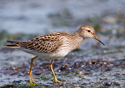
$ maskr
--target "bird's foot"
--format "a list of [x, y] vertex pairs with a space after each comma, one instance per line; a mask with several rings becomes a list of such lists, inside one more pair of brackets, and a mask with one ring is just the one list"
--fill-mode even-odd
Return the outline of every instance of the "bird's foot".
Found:
[[34, 84], [35, 82], [32, 76], [32, 71], [29, 71], [29, 80], [32, 85], [32, 81]]
[[53, 81], [57, 83], [61, 83], [60, 82], [56, 77]]

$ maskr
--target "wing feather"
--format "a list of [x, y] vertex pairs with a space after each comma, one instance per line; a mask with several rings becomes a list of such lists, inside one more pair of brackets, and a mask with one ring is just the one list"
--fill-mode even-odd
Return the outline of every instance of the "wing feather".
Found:
[[61, 40], [60, 39], [61, 36], [64, 36], [62, 35], [66, 33], [60, 32], [55, 32], [57, 33], [53, 33], [40, 36], [37, 37], [32, 39], [32, 40], [22, 42], [16, 41], [12, 41], [10, 40], [6, 41], [12, 44], [10, 45], [5, 45], [9, 47], [13, 47], [17, 46], [19, 48], [23, 48], [36, 51], [43, 52], [45, 53], [52, 52], [56, 51], [59, 47], [60, 46], [63, 44]]
[[57, 34], [53, 33], [52, 34], [48, 34], [40, 36], [37, 37], [31, 40], [33, 42], [29, 44], [28, 43], [27, 48], [31, 50], [35, 50], [41, 52], [47, 53], [48, 52], [53, 52], [62, 44], [59, 39], [61, 37]]

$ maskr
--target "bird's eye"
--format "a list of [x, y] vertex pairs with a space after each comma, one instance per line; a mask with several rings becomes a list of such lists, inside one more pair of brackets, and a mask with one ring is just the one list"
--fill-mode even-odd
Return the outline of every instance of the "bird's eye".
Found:
[[90, 30], [87, 31], [90, 32]]

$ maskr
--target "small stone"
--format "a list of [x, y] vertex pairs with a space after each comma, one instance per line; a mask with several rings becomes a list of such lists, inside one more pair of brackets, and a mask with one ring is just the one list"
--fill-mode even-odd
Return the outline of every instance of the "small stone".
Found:
[[86, 65], [83, 65], [80, 67], [84, 67]]
[[118, 82], [114, 82], [114, 85], [119, 86], [120, 84]]
[[13, 70], [17, 70], [22, 68], [21, 67], [12, 67]]
[[103, 53], [106, 54], [108, 53], [107, 50], [103, 50]]
[[103, 80], [99, 80], [98, 82], [105, 82]]
[[94, 75], [96, 75], [96, 73], [91, 74]]
[[79, 74], [79, 76], [84, 75], [83, 71], [80, 71]]
[[96, 86], [97, 88], [102, 87], [104, 87], [104, 85], [102, 84], [100, 84]]

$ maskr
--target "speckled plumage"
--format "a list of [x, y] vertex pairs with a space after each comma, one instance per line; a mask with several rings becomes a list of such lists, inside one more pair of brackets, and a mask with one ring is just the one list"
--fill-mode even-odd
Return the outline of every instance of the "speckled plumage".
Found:
[[51, 63], [50, 67], [53, 75], [54, 77], [54, 81], [58, 83], [60, 83], [60, 81], [58, 81], [56, 77], [52, 68], [52, 65], [53, 59], [56, 59], [64, 56], [78, 47], [79, 47], [79, 46], [85, 38], [93, 38], [97, 40], [103, 44], [104, 45], [99, 38], [95, 35], [95, 31], [91, 26], [87, 25], [82, 25], [78, 30], [72, 33], [62, 32], [58, 32], [47, 34], [40, 36], [37, 37], [32, 39], [32, 40], [21, 42], [16, 41], [12, 41], [8, 40], [7, 42], [11, 43], [11, 45], [5, 45], [8, 47], [15, 48], [19, 48], [24, 51], [34, 55], [37, 56], [31, 59], [31, 64], [30, 68], [29, 77], [30, 83], [35, 82], [33, 79], [32, 74], [32, 70], [33, 60], [37, 57], [45, 58], [46, 59], [50, 59], [52, 60]]
[[[41, 36], [39, 36], [35, 38], [34, 38], [31, 40], [23, 42], [11, 41], [7, 41], [11, 43], [12, 43], [22, 50], [24, 51], [35, 55], [46, 59], [56, 59], [64, 56], [70, 52], [71, 51], [75, 49], [80, 45], [83, 40], [83, 38], [81, 38], [78, 34], [74, 32], [74, 33], [59, 32], [55, 32], [55, 33], [46, 34]], [[78, 38], [80, 39], [75, 39]], [[62, 53], [59, 53], [60, 52]]]
[[61, 44], [62, 46], [62, 44], [59, 39], [61, 37], [59, 35], [52, 33], [50, 34], [48, 34], [37, 37], [29, 41], [30, 43], [31, 41], [31, 43], [27, 45], [27, 49], [33, 50], [37, 50], [36, 51], [45, 53], [54, 52]]
[[[95, 36], [95, 32], [93, 28], [91, 26], [87, 25], [82, 25], [77, 31], [72, 33], [62, 32], [58, 32], [42, 35], [32, 39], [32, 40], [27, 41], [23, 42], [11, 41], [7, 41], [9, 42], [13, 44], [13, 45], [8, 45], [6, 46], [13, 47], [14, 45], [24, 51], [37, 56], [40, 57], [47, 59], [56, 59], [62, 57], [66, 55], [70, 52], [78, 47], [82, 42], [85, 38], [89, 37], [93, 37]], [[89, 33], [88, 30], [91, 30]], [[98, 41], [100, 41], [99, 38]]]

